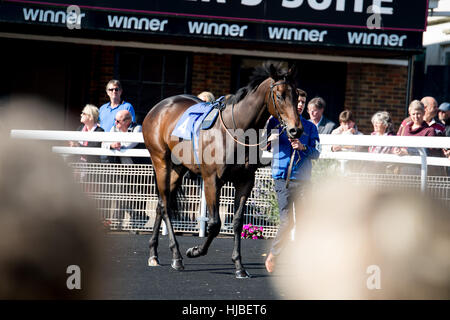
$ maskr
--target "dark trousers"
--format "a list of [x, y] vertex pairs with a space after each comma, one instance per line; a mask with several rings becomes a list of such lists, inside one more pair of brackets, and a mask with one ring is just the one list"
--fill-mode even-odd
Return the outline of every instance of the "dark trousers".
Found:
[[293, 203], [296, 202], [296, 215], [299, 213], [300, 201], [304, 193], [305, 181], [299, 181], [291, 180], [287, 190], [286, 187], [286, 179], [278, 179], [274, 181], [274, 186], [277, 196], [280, 220], [278, 231], [276, 236], [272, 243], [271, 252], [274, 256], [278, 256], [281, 252], [287, 239], [290, 237], [290, 233], [294, 226], [294, 222]]

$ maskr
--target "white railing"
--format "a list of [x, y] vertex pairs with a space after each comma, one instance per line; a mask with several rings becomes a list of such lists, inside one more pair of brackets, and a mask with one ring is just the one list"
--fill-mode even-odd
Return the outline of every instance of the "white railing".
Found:
[[[445, 148], [450, 149], [450, 137], [439, 137], [381, 136], [357, 135], [319, 135], [321, 144], [326, 145], [372, 146], [404, 147], [423, 148]], [[50, 130], [11, 130], [11, 137], [21, 139], [64, 141], [93, 141], [100, 142], [104, 141], [109, 142], [119, 141], [126, 142], [136, 142], [140, 143], [144, 142], [142, 133], [123, 133], [101, 132], [62, 131]], [[326, 159], [351, 160], [359, 160], [389, 162], [416, 164], [422, 164], [422, 157], [416, 156], [399, 156], [391, 154], [360, 153], [356, 152], [323, 152], [320, 157]], [[54, 146], [52, 150], [56, 153], [67, 154], [101, 155], [116, 156], [139, 157], [149, 157], [148, 151], [144, 149], [134, 149], [121, 151], [98, 148], [74, 147]], [[444, 166], [450, 166], [450, 160], [445, 158], [433, 157], [427, 157], [427, 165]], [[270, 153], [265, 152], [265, 157], [271, 157]]]
[[[417, 148], [422, 156], [400, 156], [392, 154], [383, 154], [360, 152], [321, 152], [320, 159], [336, 159], [344, 162], [348, 160], [356, 160], [411, 164], [421, 164], [421, 190], [425, 192], [427, 180], [427, 166], [450, 166], [450, 160], [446, 158], [426, 157], [425, 148], [450, 148], [450, 138], [446, 137], [413, 137], [379, 136], [327, 135], [320, 135], [321, 145], [372, 146], [407, 147]], [[116, 141], [143, 143], [143, 138], [142, 133], [120, 133], [98, 132], [62, 131], [44, 130], [11, 130], [11, 138], [25, 139], [59, 141], [95, 141], [99, 142], [104, 141], [111, 142]], [[60, 146], [53, 146], [52, 151], [59, 154], [93, 155], [114, 156], [141, 157], [149, 157], [149, 152], [145, 149], [135, 149], [120, 151], [101, 148], [74, 147]], [[200, 226], [200, 236], [204, 235], [206, 222], [206, 210], [201, 210], [202, 214], [198, 219]], [[271, 158], [271, 154], [266, 152], [262, 155], [267, 158]], [[199, 207], [204, 207], [201, 202]]]
[[[341, 161], [343, 169], [346, 160], [356, 160], [412, 164], [421, 164], [421, 189], [425, 192], [427, 177], [427, 166], [450, 166], [450, 160], [446, 158], [432, 157], [428, 157], [424, 148], [441, 148], [450, 149], [450, 137], [437, 137], [385, 136], [357, 135], [319, 135], [321, 144], [328, 145], [371, 146], [406, 147], [411, 147], [416, 148], [421, 156], [400, 156], [392, 154], [363, 153], [359, 152], [323, 152], [320, 156], [321, 159], [330, 159], [345, 160]], [[62, 131], [48, 130], [11, 130], [11, 137], [15, 138], [41, 140], [66, 141], [95, 141], [99, 142], [104, 141], [111, 142], [115, 141], [132, 142], [144, 142], [142, 133], [121, 133], [99, 132]], [[120, 151], [101, 148], [71, 147], [54, 146], [52, 149], [54, 153], [66, 154], [116, 156], [139, 157], [149, 157], [148, 151], [144, 149], [135, 149]], [[263, 155], [266, 159], [271, 158], [271, 154], [266, 152]]]

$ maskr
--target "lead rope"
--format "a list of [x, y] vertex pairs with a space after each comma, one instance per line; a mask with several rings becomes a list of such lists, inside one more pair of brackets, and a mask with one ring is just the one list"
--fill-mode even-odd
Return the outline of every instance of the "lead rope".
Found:
[[[254, 144], [249, 144], [241, 142], [234, 137], [229, 131], [229, 129], [225, 126], [222, 115], [222, 111], [220, 109], [219, 111], [219, 117], [222, 125], [228, 135], [237, 143], [243, 146], [249, 147], [253, 147], [262, 145], [265, 142], [267, 142], [266, 146], [262, 148], [259, 149], [264, 150], [266, 150], [267, 149], [270, 142], [270, 140], [269, 139], [265, 139], [265, 141], [261, 141], [260, 143]], [[283, 130], [285, 129], [284, 127]]]
[[[272, 100], [273, 105], [276, 112], [279, 120], [279, 124], [276, 128], [280, 126], [282, 127], [282, 131], [278, 134], [278, 136], [282, 134], [285, 129], [286, 131], [286, 125], [284, 120], [282, 119], [277, 107], [276, 104], [273, 93], [273, 88], [278, 85], [283, 84], [274, 82], [270, 87], [270, 93]], [[239, 141], [230, 133], [228, 128], [225, 125], [222, 116], [222, 109], [219, 109], [219, 117], [222, 125], [225, 130], [230, 137], [237, 143], [244, 146], [249, 147], [260, 146], [264, 141], [261, 142], [256, 144], [247, 144]], [[272, 139], [269, 138], [265, 140], [267, 142], [265, 147], [259, 149], [263, 151], [267, 149]], [[232, 120], [236, 130], [236, 125], [234, 119], [234, 103], [232, 106]]]

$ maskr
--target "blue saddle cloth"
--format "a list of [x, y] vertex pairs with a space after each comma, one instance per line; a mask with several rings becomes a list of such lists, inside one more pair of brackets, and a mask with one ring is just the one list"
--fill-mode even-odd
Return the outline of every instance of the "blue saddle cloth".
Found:
[[178, 121], [173, 131], [172, 130], [172, 135], [179, 137], [185, 140], [197, 140], [199, 136], [200, 129], [204, 130], [208, 129], [213, 125], [218, 114], [218, 110], [217, 106], [222, 103], [223, 96], [216, 101], [212, 103], [206, 102], [199, 103], [192, 106], [186, 110]]
[[213, 124], [219, 112], [219, 109], [223, 107], [223, 97], [222, 97], [212, 103], [206, 102], [199, 103], [192, 106], [186, 110], [178, 121], [172, 133], [173, 136], [176, 136], [185, 140], [192, 140], [196, 164], [200, 164], [197, 153], [198, 153], [198, 145], [200, 129], [209, 129]]

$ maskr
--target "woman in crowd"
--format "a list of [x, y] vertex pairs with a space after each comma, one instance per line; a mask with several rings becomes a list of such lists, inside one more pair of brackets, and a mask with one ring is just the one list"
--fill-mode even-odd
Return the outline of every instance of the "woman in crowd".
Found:
[[[434, 129], [427, 124], [424, 120], [425, 110], [424, 106], [422, 102], [418, 100], [415, 100], [410, 103], [409, 108], [409, 113], [411, 121], [404, 126], [400, 128], [397, 134], [399, 136], [435, 136], [436, 134]], [[395, 147], [392, 152], [398, 155], [419, 155], [419, 154], [416, 148]], [[402, 165], [400, 172], [402, 174], [420, 174], [420, 167], [416, 165]]]
[[[380, 111], [375, 113], [372, 117], [371, 121], [373, 125], [374, 130], [370, 135], [377, 136], [391, 136], [395, 135], [394, 128], [390, 114], [386, 111]], [[398, 165], [384, 162], [380, 162], [370, 161], [367, 166], [367, 171], [375, 173], [394, 173], [398, 172]], [[380, 153], [387, 154], [392, 153], [393, 149], [392, 147], [384, 146], [371, 146], [367, 149], [369, 153]]]
[[[355, 120], [354, 120], [352, 112], [349, 110], [345, 110], [340, 113], [339, 118], [340, 126], [333, 130], [331, 134], [336, 135], [362, 135], [362, 133], [358, 131]], [[341, 151], [359, 151], [353, 146], [347, 146], [335, 145], [331, 147], [332, 152]]]
[[[389, 113], [386, 111], [379, 111], [373, 115], [371, 121], [373, 125], [374, 130], [370, 135], [380, 136], [384, 136], [395, 135], [392, 120]], [[392, 153], [392, 147], [381, 146], [370, 146], [367, 150], [371, 153]]]
[[[98, 131], [103, 132], [104, 130], [98, 125], [99, 113], [99, 109], [95, 106], [91, 104], [87, 104], [83, 109], [80, 120], [81, 124], [77, 129], [77, 131], [87, 132], [91, 132]], [[84, 147], [101, 148], [101, 142], [89, 141], [80, 141], [76, 142], [74, 141], [70, 141], [69, 144], [72, 147]], [[83, 156], [79, 159], [84, 162], [100, 162], [100, 156]]]

